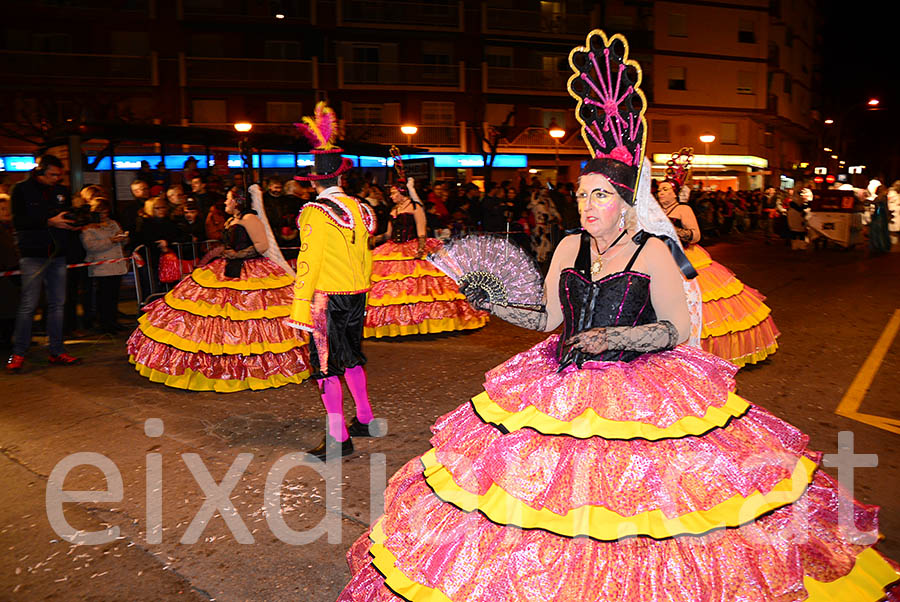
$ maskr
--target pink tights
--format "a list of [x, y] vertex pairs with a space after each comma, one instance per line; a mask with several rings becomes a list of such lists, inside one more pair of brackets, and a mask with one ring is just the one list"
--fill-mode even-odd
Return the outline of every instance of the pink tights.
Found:
[[[331, 376], [317, 382], [328, 417], [328, 430], [330, 435], [339, 442], [349, 439], [343, 415], [343, 397], [341, 384], [338, 376]], [[355, 403], [359, 422], [366, 424], [372, 420], [373, 416], [367, 392], [367, 381], [363, 366], [357, 366], [346, 370], [345, 379]]]

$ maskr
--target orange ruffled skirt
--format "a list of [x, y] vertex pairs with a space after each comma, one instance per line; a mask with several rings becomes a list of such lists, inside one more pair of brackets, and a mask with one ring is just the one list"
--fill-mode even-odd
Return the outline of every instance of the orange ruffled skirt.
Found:
[[233, 392], [249, 389], [258, 390], [302, 382], [310, 373], [306, 335], [286, 325], [293, 299], [293, 278], [273, 262], [264, 258], [244, 260], [240, 279], [227, 278], [224, 274], [226, 260], [218, 259], [193, 271], [162, 298], [147, 305], [136, 329], [127, 342], [128, 357], [141, 375], [171, 387], [200, 391]]
[[[432, 428], [431, 450], [407, 464], [390, 479], [385, 495], [385, 513], [351, 548], [348, 555], [352, 578], [338, 599], [342, 602], [383, 602], [401, 600], [436, 602], [616, 601], [645, 602], [876, 602], [900, 577], [899, 567], [873, 549], [878, 529], [877, 508], [856, 502], [819, 468], [820, 454], [808, 449], [808, 437], [789, 424], [734, 394], [736, 366], [694, 347], [681, 346], [673, 350], [642, 356], [632, 362], [589, 362], [580, 370], [571, 365], [560, 372], [554, 355], [559, 335], [555, 335], [487, 373], [483, 393], [438, 420]], [[854, 539], [840, 527], [838, 506], [849, 508], [863, 537]]]
[[698, 273], [697, 279], [702, 295], [703, 326], [701, 343], [704, 350], [730, 361], [740, 367], [762, 361], [777, 350], [777, 338], [780, 334], [771, 317], [769, 307], [764, 304], [765, 297], [756, 290], [743, 284], [728, 268], [712, 260], [709, 254], [699, 245], [693, 244], [684, 251]]
[[[388, 242], [376, 248], [373, 252], [372, 288], [369, 294], [364, 332], [364, 337], [386, 337], [433, 333], [481, 328], [488, 321], [488, 314], [475, 309], [470, 305], [453, 280], [428, 261], [414, 258], [418, 247], [418, 240], [402, 243]], [[427, 239], [426, 252], [431, 253], [440, 248], [442, 243], [435, 239]]]

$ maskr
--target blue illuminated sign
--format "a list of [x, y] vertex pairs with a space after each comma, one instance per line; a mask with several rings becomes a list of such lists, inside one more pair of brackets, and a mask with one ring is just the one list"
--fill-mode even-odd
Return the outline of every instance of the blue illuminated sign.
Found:
[[[403, 159], [411, 159], [434, 158], [436, 168], [479, 168], [484, 166], [482, 155], [472, 154], [413, 154], [403, 156]], [[115, 157], [115, 166], [116, 170], [131, 171], [139, 170], [142, 161], [147, 161], [154, 170], [162, 158], [158, 155], [120, 155]], [[15, 172], [31, 171], [36, 165], [35, 158], [28, 156], [0, 156], [0, 171]], [[214, 160], [212, 156], [208, 166], [205, 155], [176, 154], [165, 156], [164, 161], [169, 170], [181, 170], [189, 157], [195, 158], [200, 169], [211, 167]], [[292, 169], [294, 165], [294, 155], [283, 153], [266, 153], [262, 155], [263, 169]], [[392, 167], [393, 159], [384, 157], [347, 155], [355, 167], [367, 168]], [[527, 155], [521, 154], [500, 154], [494, 158], [494, 167], [503, 168], [523, 168], [528, 166]], [[311, 154], [297, 154], [296, 166], [301, 168], [313, 166], [315, 157]], [[243, 166], [241, 157], [237, 154], [228, 154], [228, 168], [239, 169]], [[111, 157], [104, 157], [96, 167], [96, 171], [109, 171], [111, 167]], [[252, 159], [253, 168], [259, 168], [259, 154], [253, 154]], [[94, 161], [95, 156], [88, 156], [89, 161]]]

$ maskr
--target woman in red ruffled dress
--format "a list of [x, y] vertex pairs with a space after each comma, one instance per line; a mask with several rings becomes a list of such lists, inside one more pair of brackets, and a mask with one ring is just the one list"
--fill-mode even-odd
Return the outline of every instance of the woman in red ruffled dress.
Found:
[[372, 288], [369, 294], [364, 333], [364, 337], [388, 337], [473, 329], [481, 328], [487, 321], [487, 313], [472, 308], [454, 281], [426, 259], [426, 255], [439, 249], [442, 243], [436, 239], [426, 237], [426, 218], [424, 208], [415, 191], [413, 178], [408, 178], [405, 184], [401, 182], [391, 186], [391, 198], [395, 205], [390, 215], [390, 222], [383, 238], [388, 241], [373, 250]]
[[302, 382], [310, 373], [307, 340], [303, 334], [287, 325], [293, 299], [294, 275], [288, 272], [289, 268], [263, 256], [273, 243], [264, 224], [241, 193], [229, 192], [225, 208], [230, 217], [226, 224], [225, 239], [226, 245], [221, 257], [195, 270], [162, 298], [147, 305], [127, 345], [130, 360], [141, 375], [171, 387], [200, 391], [233, 392], [249, 389], [258, 390]]
[[690, 206], [679, 201], [688, 173], [685, 163], [689, 166], [690, 150], [683, 149], [670, 160], [665, 180], [658, 185], [658, 200], [663, 210], [672, 221], [689, 260], [698, 273], [697, 281], [702, 297], [703, 326], [701, 335], [703, 349], [740, 366], [760, 362], [776, 352], [779, 332], [770, 314], [772, 310], [764, 303], [765, 297], [755, 289], [745, 285], [726, 267], [710, 258], [709, 253], [698, 244], [701, 234], [696, 218]]
[[873, 549], [878, 537], [877, 508], [858, 503], [818, 466], [822, 455], [808, 448], [808, 437], [793, 426], [735, 394], [734, 364], [685, 343], [697, 318], [689, 309], [684, 278], [697, 275], [684, 256], [673, 228], [650, 193], [650, 162], [642, 158], [646, 138], [643, 97], [622, 39], [594, 31], [569, 57], [577, 73], [570, 82], [591, 154], [578, 183], [577, 196], [583, 232], [564, 238], [554, 253], [545, 283], [546, 308], [536, 311], [484, 302], [482, 290], [465, 288], [472, 301], [513, 324], [545, 332], [563, 330], [488, 372], [483, 392], [435, 422], [430, 450], [407, 464], [392, 477], [385, 493], [385, 513], [348, 552], [352, 576], [338, 602], [426, 601], [431, 602], [801, 602], [876, 602], [900, 579], [900, 568]]

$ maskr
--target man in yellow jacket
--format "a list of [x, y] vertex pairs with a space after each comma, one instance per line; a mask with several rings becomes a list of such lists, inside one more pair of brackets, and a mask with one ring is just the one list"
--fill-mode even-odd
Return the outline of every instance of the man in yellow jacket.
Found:
[[[297, 220], [300, 241], [290, 325], [310, 333], [310, 359], [328, 417], [328, 430], [322, 442], [308, 453], [323, 460], [328, 456], [346, 456], [353, 452], [352, 436], [370, 436], [368, 424], [374, 419], [368, 397], [364, 366], [366, 358], [361, 349], [367, 296], [373, 264], [368, 240], [376, 225], [374, 213], [366, 204], [344, 193], [339, 184], [340, 175], [351, 167], [350, 159], [342, 158], [339, 147], [315, 150], [314, 174], [295, 178], [312, 182], [318, 195], [317, 201], [305, 204]], [[343, 418], [341, 375], [343, 375], [356, 404], [356, 417], [348, 429]]]

